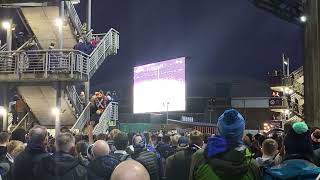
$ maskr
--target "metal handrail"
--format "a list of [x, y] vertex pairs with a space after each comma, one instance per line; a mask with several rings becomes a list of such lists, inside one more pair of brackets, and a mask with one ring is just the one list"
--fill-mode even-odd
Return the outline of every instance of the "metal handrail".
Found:
[[76, 90], [75, 86], [66, 86], [66, 93], [68, 97], [68, 98], [71, 102], [72, 106], [74, 107], [77, 114], [80, 114], [81, 113], [83, 108], [82, 105], [81, 100]]
[[[12, 131], [14, 131], [20, 127], [20, 125], [26, 121], [28, 116], [31, 114], [30, 111], [19, 121], [19, 122], [14, 128]], [[25, 128], [26, 128], [26, 127], [25, 126]]]
[[3, 44], [0, 48], [0, 51], [6, 51], [7, 49], [7, 43]]
[[71, 1], [65, 1], [65, 4], [67, 8], [69, 16], [74, 26], [79, 34], [80, 36], [82, 32], [82, 23], [74, 6]]
[[88, 120], [89, 122], [90, 118], [90, 112], [91, 102], [89, 102], [84, 109], [80, 115], [75, 123], [72, 127], [71, 130], [73, 130], [77, 129], [81, 131], [84, 127]]
[[292, 86], [293, 90], [299, 94], [303, 96], [304, 96], [304, 86], [298, 82], [297, 81], [293, 81]]
[[291, 77], [293, 75], [295, 79], [300, 78], [302, 75], [303, 77], [303, 66], [299, 68], [291, 73]]
[[28, 44], [29, 46], [29, 42], [30, 44], [33, 40], [33, 38], [32, 38], [27, 41], [16, 50], [12, 55], [14, 55], [18, 52], [22, 51]]
[[118, 103], [116, 102], [110, 102], [107, 107], [104, 111], [99, 119], [99, 122], [95, 127], [92, 134], [97, 135], [101, 133], [105, 133], [108, 129], [109, 125], [109, 121], [117, 121], [118, 119], [118, 112], [117, 107], [118, 109]]

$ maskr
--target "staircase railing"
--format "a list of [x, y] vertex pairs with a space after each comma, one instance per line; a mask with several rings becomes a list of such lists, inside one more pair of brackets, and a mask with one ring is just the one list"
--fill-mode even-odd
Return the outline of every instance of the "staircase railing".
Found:
[[75, 87], [76, 86], [66, 86], [66, 94], [76, 112], [76, 114], [81, 114], [82, 111], [84, 107], [83, 108], [81, 100], [80, 98]]
[[299, 68], [291, 73], [291, 75], [293, 75], [295, 79], [300, 78], [302, 75], [303, 77], [303, 66]]
[[12, 130], [12, 132], [19, 128], [23, 127], [26, 131], [27, 130], [31, 127], [27, 126], [29, 125], [28, 122], [31, 118], [32, 120], [32, 113], [29, 111], [19, 122]]
[[95, 127], [93, 131], [93, 134], [96, 135], [103, 133], [106, 133], [110, 124], [110, 122], [114, 122], [115, 123], [118, 119], [118, 103], [116, 102], [111, 102], [104, 111], [99, 119], [99, 122]]
[[7, 49], [7, 44], [6, 43], [4, 44], [0, 47], [0, 51], [6, 51]]
[[82, 131], [86, 124], [90, 119], [90, 111], [91, 103], [89, 102], [80, 115], [75, 123], [71, 129], [72, 131], [78, 129], [80, 131]]
[[104, 36], [98, 44], [96, 48], [94, 50], [90, 55], [89, 72], [89, 77], [92, 77], [93, 75], [103, 62], [106, 58], [109, 55], [113, 54], [117, 54], [117, 52], [119, 48], [119, 32], [113, 29], [110, 29], [107, 34], [104, 35]]
[[304, 96], [304, 88], [303, 84], [298, 83], [300, 82], [294, 81], [292, 84], [292, 86], [293, 90], [299, 94], [299, 95]]
[[82, 32], [82, 23], [74, 6], [71, 1], [65, 1], [65, 3], [69, 16], [70, 19], [73, 25], [77, 31], [80, 36]]

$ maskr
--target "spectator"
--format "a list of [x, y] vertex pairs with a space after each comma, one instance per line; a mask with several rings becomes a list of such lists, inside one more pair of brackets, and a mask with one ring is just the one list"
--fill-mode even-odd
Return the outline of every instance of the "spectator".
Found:
[[219, 135], [209, 138], [207, 146], [205, 150], [202, 149], [193, 154], [191, 166], [189, 179], [201, 180], [224, 179], [228, 180], [235, 179], [244, 179], [257, 180], [261, 178], [259, 168], [255, 164], [255, 160], [251, 158], [250, 152], [243, 144], [242, 138], [244, 134], [245, 125], [245, 121], [241, 114], [234, 109], [230, 109], [225, 111], [219, 118], [217, 123]]
[[126, 152], [128, 145], [128, 137], [126, 133], [122, 132], [116, 134], [114, 138], [114, 145], [116, 149], [112, 154], [112, 156], [113, 156], [120, 161], [124, 161], [128, 159], [131, 159], [130, 155]]
[[159, 152], [161, 156], [162, 157], [166, 159], [170, 156], [174, 154], [174, 149], [171, 145], [171, 139], [169, 135], [164, 135], [163, 139], [163, 143], [160, 143], [157, 149], [158, 153]]
[[10, 140], [15, 140], [20, 141], [24, 143], [26, 143], [26, 139], [25, 136], [26, 138], [26, 133], [25, 129], [21, 128], [18, 128], [16, 129], [12, 132]]
[[86, 106], [86, 97], [84, 91], [81, 91], [80, 96], [79, 94], [80, 102], [83, 110]]
[[320, 145], [320, 129], [315, 129], [311, 135], [312, 142], [313, 144], [313, 148], [314, 150], [319, 149]]
[[111, 130], [111, 131], [109, 135], [110, 138], [109, 139], [107, 142], [110, 148], [112, 154], [116, 149], [114, 145], [114, 139], [117, 134], [121, 133], [122, 132], [118, 129], [115, 129]]
[[138, 162], [133, 160], [129, 160], [119, 164], [115, 169], [113, 173], [112, 172], [111, 180], [150, 180], [150, 176], [148, 173], [148, 172], [145, 167]]
[[52, 41], [52, 44], [51, 42], [48, 49], [51, 50], [55, 49], [55, 45]]
[[73, 156], [75, 147], [75, 139], [71, 133], [66, 132], [58, 135], [55, 142], [56, 151], [53, 155], [45, 157], [40, 161], [35, 170], [36, 175], [35, 179], [42, 180], [44, 179], [49, 180], [57, 180], [55, 179], [64, 180], [87, 180], [87, 172], [85, 167]]
[[10, 135], [6, 132], [1, 132], [0, 135], [0, 157], [5, 156], [7, 152], [7, 144], [9, 143]]
[[92, 38], [90, 42], [91, 44], [94, 48], [97, 47], [97, 46], [101, 40], [100, 40], [99, 36], [94, 36], [96, 37]]
[[[195, 130], [190, 133], [190, 141], [189, 139], [190, 144], [189, 147], [184, 150], [180, 150], [175, 154], [169, 157], [168, 158], [166, 162], [166, 176], [167, 180], [187, 180], [189, 177], [190, 168], [191, 160], [192, 155], [203, 146], [203, 134], [199, 131]], [[181, 137], [179, 145], [183, 145], [183, 137]]]
[[80, 142], [77, 142], [75, 147], [76, 153], [76, 157], [80, 162], [83, 165], [87, 167], [89, 163], [89, 159], [87, 155], [87, 150], [89, 146], [89, 145], [86, 141], [82, 140], [78, 141]]
[[97, 140], [93, 145], [91, 151], [91, 155], [94, 159], [89, 163], [88, 168], [88, 180], [103, 180], [110, 179], [113, 171], [115, 167], [119, 164], [119, 160], [118, 160], [112, 156], [109, 155], [110, 151], [109, 146], [106, 142], [102, 140]]
[[78, 43], [74, 46], [74, 49], [82, 52], [85, 53], [86, 49], [86, 44], [85, 44], [83, 39], [81, 38], [80, 38]]
[[259, 142], [261, 141], [260, 138], [264, 137], [260, 134], [257, 134], [255, 135], [254, 136], [253, 142], [250, 148], [250, 150], [253, 154], [254, 159], [255, 158], [263, 156], [262, 155], [261, 147], [262, 143]]
[[1, 156], [0, 158], [0, 162], [1, 176], [3, 180], [11, 180], [13, 179], [12, 168], [14, 161], [15, 158], [24, 150], [24, 146], [22, 142], [13, 140], [14, 141], [10, 141], [7, 145], [7, 152], [6, 156]]
[[313, 164], [312, 157], [313, 153], [312, 142], [310, 136], [311, 135], [307, 125], [303, 122], [297, 122], [292, 125], [292, 128], [288, 132], [284, 140], [285, 153], [284, 157], [285, 157], [280, 165], [272, 167], [266, 170], [264, 174], [264, 180], [281, 179], [302, 179], [307, 180], [316, 179], [320, 172], [320, 168]]
[[174, 151], [175, 153], [178, 147], [178, 141], [181, 136], [176, 134], [176, 135], [171, 136], [172, 147]]
[[41, 159], [49, 155], [48, 154], [46, 150], [46, 149], [48, 141], [47, 136], [47, 130], [45, 127], [41, 126], [35, 126], [29, 131], [27, 146], [23, 152], [16, 157], [15, 162], [13, 166], [13, 179], [16, 180], [34, 180], [34, 169], [35, 165], [39, 163]]
[[275, 140], [271, 139], [267, 139], [263, 142], [262, 147], [262, 153], [263, 153], [262, 157], [258, 157], [256, 160], [260, 168], [261, 169], [263, 170], [272, 166], [275, 165], [275, 158], [278, 152], [278, 144]]
[[24, 101], [23, 101], [21, 97], [18, 96], [18, 100], [17, 98], [15, 105], [15, 109], [17, 113], [18, 121], [16, 122], [11, 122], [15, 125], [17, 125], [18, 122], [21, 121], [26, 114], [27, 112], [27, 106]]
[[150, 177], [151, 180], [159, 180], [159, 163], [156, 154], [153, 152], [147, 151], [146, 146], [146, 142], [144, 136], [140, 135], [137, 135], [133, 137], [133, 141], [134, 153], [132, 156], [132, 158], [140, 163], [146, 168], [149, 173]]

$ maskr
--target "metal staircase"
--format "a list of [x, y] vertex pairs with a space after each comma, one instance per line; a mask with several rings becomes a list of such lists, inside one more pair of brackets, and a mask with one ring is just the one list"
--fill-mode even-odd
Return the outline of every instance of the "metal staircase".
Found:
[[110, 102], [107, 107], [100, 117], [99, 122], [95, 127], [93, 131], [94, 136], [95, 135], [104, 134], [107, 132], [109, 126], [115, 126], [117, 121], [118, 121], [118, 103], [116, 102]]
[[290, 118], [291, 121], [292, 119], [299, 120], [304, 120], [304, 84], [303, 67], [301, 67], [295, 71], [291, 73], [291, 87], [293, 90], [293, 92], [289, 97], [292, 103], [291, 104], [291, 109], [292, 115]]

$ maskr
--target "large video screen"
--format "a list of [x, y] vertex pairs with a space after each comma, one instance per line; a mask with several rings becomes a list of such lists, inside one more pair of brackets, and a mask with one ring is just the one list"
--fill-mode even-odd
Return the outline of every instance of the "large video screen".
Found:
[[185, 99], [186, 94], [185, 91], [185, 57], [145, 65], [135, 67], [134, 70], [134, 113], [162, 112], [169, 111], [185, 111], [186, 102]]

